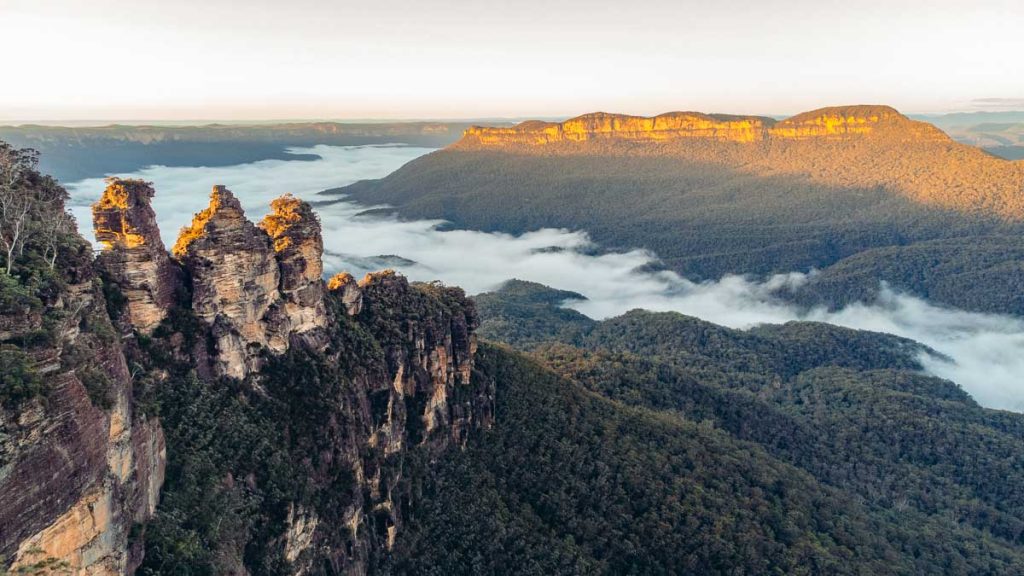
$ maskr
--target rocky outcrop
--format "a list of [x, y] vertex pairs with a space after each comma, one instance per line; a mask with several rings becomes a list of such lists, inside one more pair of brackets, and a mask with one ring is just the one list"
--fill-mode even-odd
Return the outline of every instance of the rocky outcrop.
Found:
[[213, 358], [216, 373], [242, 379], [259, 368], [261, 349], [278, 354], [288, 349], [292, 337], [322, 329], [326, 321], [324, 305], [321, 256], [323, 249], [319, 223], [308, 204], [289, 195], [274, 201], [271, 214], [258, 227], [247, 219], [237, 198], [223, 186], [214, 186], [209, 207], [195, 215], [191, 225], [183, 229], [173, 249], [174, 256], [181, 261], [191, 279], [193, 312], [210, 326], [217, 347]]
[[[473, 304], [460, 289], [434, 284], [412, 284], [398, 273], [389, 270], [370, 274], [357, 283], [347, 273], [331, 279], [329, 295], [330, 308], [350, 318], [338, 322], [355, 322], [359, 333], [372, 336], [383, 355], [376, 360], [364, 356], [347, 389], [346, 409], [353, 426], [340, 434], [335, 445], [337, 455], [320, 459], [351, 468], [353, 499], [340, 515], [330, 516], [330, 512], [288, 507], [284, 552], [298, 574], [308, 567], [326, 564], [338, 573], [364, 574], [391, 550], [403, 532], [405, 513], [415, 475], [427, 472], [421, 468], [407, 468], [405, 461], [432, 462], [450, 448], [464, 446], [472, 431], [490, 427], [493, 422], [494, 384], [472, 379], [477, 319]], [[343, 300], [350, 294], [359, 294], [362, 309], [357, 312]], [[328, 420], [316, 435], [320, 439], [331, 437], [332, 424]], [[324, 469], [312, 472], [310, 477], [331, 477]]]
[[279, 292], [283, 300], [284, 316], [289, 324], [280, 330], [285, 333], [302, 333], [325, 327], [326, 316], [323, 298], [324, 294], [323, 269], [322, 263], [323, 243], [319, 221], [309, 204], [290, 195], [286, 195], [271, 202], [271, 211], [258, 226], [270, 236], [280, 270]]
[[141, 333], [148, 334], [162, 321], [173, 303], [175, 292], [180, 284], [179, 271], [168, 255], [159, 234], [155, 214], [149, 203], [155, 192], [150, 184], [139, 180], [112, 179], [98, 202], [92, 206], [95, 237], [103, 247], [99, 262], [126, 298], [127, 318], [131, 325]]
[[363, 302], [363, 292], [359, 284], [351, 274], [346, 272], [341, 272], [334, 275], [328, 282], [327, 289], [333, 293], [336, 293], [341, 300], [348, 315], [353, 316], [357, 314], [362, 310]]
[[[0, 360], [4, 361], [0, 402], [0, 572], [131, 575], [140, 565], [159, 573], [187, 568], [214, 573], [364, 573], [384, 565], [400, 534], [417, 483], [446, 449], [465, 445], [470, 431], [491, 426], [494, 408], [494, 382], [472, 378], [476, 320], [474, 306], [461, 290], [436, 284], [413, 284], [391, 271], [368, 275], [360, 283], [344, 272], [323, 283], [321, 225], [308, 203], [288, 195], [276, 200], [258, 227], [247, 219], [237, 198], [220, 185], [214, 188], [209, 205], [181, 233], [171, 256], [164, 251], [150, 201], [154, 193], [148, 182], [112, 179], [93, 211], [96, 237], [105, 246], [96, 263], [88, 243], [71, 233], [61, 247], [52, 285], [22, 288], [18, 302], [0, 312]], [[147, 525], [161, 504], [161, 489], [166, 493], [155, 538], [147, 538]], [[178, 451], [164, 484], [168, 451]], [[199, 547], [190, 534], [204, 534]], [[163, 415], [163, 424], [143, 410]]]
[[207, 209], [195, 215], [191, 226], [183, 228], [173, 249], [173, 255], [182, 262], [192, 280], [192, 309], [197, 317], [212, 326], [217, 349], [214, 358], [218, 373], [242, 379], [258, 367], [259, 347], [265, 347], [274, 352], [283, 352], [288, 342], [274, 336], [274, 318], [278, 313], [280, 272], [269, 237], [246, 218], [240, 203], [224, 186], [214, 186]]
[[[426, 285], [422, 290], [435, 292], [456, 308], [445, 313], [440, 311], [419, 321], [412, 321], [425, 306], [418, 305], [423, 296], [411, 287], [407, 279], [391, 270], [366, 275], [359, 283], [366, 300], [368, 323], [382, 323], [385, 316], [405, 307], [405, 336], [385, 347], [388, 372], [391, 377], [392, 404], [406, 397], [418, 399], [418, 408], [407, 416], [411, 423], [396, 422], [390, 412], [378, 432], [386, 453], [398, 451], [403, 437], [408, 436], [413, 443], [433, 442], [435, 432], [443, 430], [445, 438], [440, 444], [445, 447], [450, 440], [460, 444], [464, 439], [466, 430], [473, 426], [473, 413], [483, 417], [479, 411], [452, 401], [456, 390], [461, 390], [470, 385], [472, 364], [477, 345], [473, 332], [478, 324], [475, 310], [459, 289], [446, 288], [439, 285]], [[384, 327], [374, 326], [375, 333]], [[412, 429], [414, 434], [404, 434]]]

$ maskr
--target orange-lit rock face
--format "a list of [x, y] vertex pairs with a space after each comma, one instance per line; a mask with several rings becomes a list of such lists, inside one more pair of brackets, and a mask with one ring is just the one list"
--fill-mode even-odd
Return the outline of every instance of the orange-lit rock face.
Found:
[[154, 237], [152, 233], [156, 228], [155, 215], [149, 203], [155, 192], [149, 183], [139, 180], [110, 179], [102, 197], [92, 207], [94, 222], [94, 231], [97, 239], [106, 249], [119, 248], [135, 248], [151, 243], [158, 243], [162, 251], [163, 247], [158, 234]]
[[237, 221], [245, 218], [240, 205], [231, 193], [224, 186], [214, 186], [208, 207], [200, 212], [195, 214], [192, 222], [189, 226], [183, 227], [172, 249], [172, 254], [179, 259], [187, 256], [189, 248], [193, 243], [207, 235], [207, 228], [214, 216], [220, 214], [222, 221], [231, 220]]
[[931, 126], [923, 123], [911, 121], [893, 108], [885, 106], [848, 106], [826, 108], [800, 114], [775, 124], [769, 131], [770, 138], [779, 139], [840, 138], [866, 135], [881, 131], [891, 135], [896, 131], [907, 137], [919, 140], [948, 140], [945, 134]]
[[173, 251], [192, 276], [193, 294], [192, 307], [198, 317], [212, 326], [218, 349], [214, 361], [218, 373], [241, 379], [258, 368], [260, 346], [278, 354], [288, 349], [291, 335], [309, 332], [326, 325], [326, 311], [323, 299], [322, 262], [322, 241], [319, 222], [308, 204], [289, 196], [274, 201], [271, 214], [258, 227], [247, 219], [237, 198], [223, 186], [214, 186], [208, 208], [196, 214], [191, 225], [183, 229]]
[[642, 142], [662, 142], [697, 139], [719, 142], [754, 143], [766, 141], [820, 138], [849, 138], [867, 135], [880, 130], [888, 132], [897, 129], [911, 133], [914, 137], [941, 140], [948, 139], [942, 132], [926, 124], [911, 121], [892, 108], [884, 106], [848, 106], [821, 109], [801, 114], [777, 123], [770, 118], [703, 114], [692, 112], [672, 112], [653, 117], [642, 117], [602, 113], [588, 114], [559, 123], [529, 121], [510, 128], [473, 127], [467, 130], [460, 145], [464, 147], [482, 146], [487, 147], [515, 145], [543, 145], [594, 140], [616, 140]]
[[[736, 117], [708, 116], [712, 127], [686, 118], [686, 114], [660, 116], [648, 119], [600, 114], [588, 115], [559, 124], [529, 121], [512, 128], [474, 128], [444, 153], [491, 151], [524, 155], [571, 156], [662, 157], [667, 163], [682, 162], [698, 167], [719, 166], [755, 175], [793, 175], [835, 188], [885, 188], [914, 202], [965, 213], [991, 215], [1019, 221], [1024, 219], [1024, 162], [1003, 160], [974, 147], [952, 141], [944, 132], [927, 123], [911, 120], [888, 106], [846, 106], [818, 109], [777, 122], [765, 118], [760, 126]], [[697, 128], [687, 131], [679, 130], [680, 126]]]
[[307, 283], [320, 281], [323, 274], [322, 260], [323, 245], [319, 220], [309, 204], [290, 195], [286, 195], [271, 201], [271, 212], [258, 224], [271, 238], [275, 249], [283, 263], [295, 264], [291, 274], [285, 274], [283, 280], [284, 290], [292, 290]]
[[326, 311], [323, 299], [323, 269], [322, 262], [323, 244], [319, 220], [309, 204], [290, 195], [286, 195], [272, 201], [270, 212], [259, 225], [271, 238], [280, 270], [280, 282], [279, 289], [284, 299], [284, 315], [288, 325], [281, 328], [283, 333], [303, 333], [326, 325]]
[[104, 247], [99, 263], [106, 268], [126, 298], [128, 320], [140, 333], [149, 333], [162, 321], [173, 302], [174, 292], [178, 284], [178, 271], [167, 255], [156, 222], [156, 217], [150, 205], [154, 192], [150, 184], [139, 180], [111, 179], [100, 200], [92, 206], [95, 236]]
[[209, 206], [195, 216], [191, 225], [183, 229], [174, 248], [174, 255], [179, 258], [191, 274], [193, 287], [192, 307], [198, 317], [213, 326], [218, 346], [216, 358], [218, 372], [241, 379], [255, 368], [255, 356], [248, 353], [250, 343], [267, 346], [277, 353], [283, 351], [287, 343], [271, 342], [268, 333], [271, 308], [279, 299], [279, 270], [268, 235], [246, 219], [239, 201], [223, 186], [215, 186], [212, 193]]
[[650, 118], [602, 113], [589, 114], [568, 120], [562, 123], [526, 122], [511, 128], [496, 128], [472, 127], [466, 131], [465, 138], [486, 145], [504, 144], [508, 143], [541, 145], [562, 142], [579, 142], [596, 139], [616, 139], [642, 141], [662, 141], [687, 138], [707, 138], [720, 141], [751, 142], [762, 140], [768, 119], [752, 117], [712, 116], [698, 113], [678, 112], [665, 114]]
[[351, 316], [357, 315], [361, 312], [363, 303], [363, 296], [362, 289], [353, 276], [346, 272], [341, 272], [333, 276], [328, 282], [327, 287], [329, 291], [339, 294], [346, 309], [346, 313]]

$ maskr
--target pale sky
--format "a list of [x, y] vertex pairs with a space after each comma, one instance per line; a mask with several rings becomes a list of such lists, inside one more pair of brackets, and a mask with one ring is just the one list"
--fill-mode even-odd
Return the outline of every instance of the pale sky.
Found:
[[885, 103], [907, 112], [1024, 108], [1024, 0], [498, 0], [342, 0], [0, 0], [0, 45], [4, 47], [0, 78], [0, 121], [119, 119], [159, 119], [440, 118], [566, 116], [597, 110], [649, 114], [673, 110], [782, 114], [836, 104]]

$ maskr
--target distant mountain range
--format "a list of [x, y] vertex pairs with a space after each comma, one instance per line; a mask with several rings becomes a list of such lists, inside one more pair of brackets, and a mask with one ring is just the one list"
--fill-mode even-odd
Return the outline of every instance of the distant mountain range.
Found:
[[417, 122], [363, 123], [308, 122], [303, 123], [251, 124], [212, 124], [200, 126], [139, 126], [117, 125], [98, 127], [69, 127], [30, 125], [0, 127], [0, 139], [16, 147], [29, 147], [41, 151], [40, 168], [64, 182], [112, 174], [133, 172], [148, 165], [185, 166], [223, 166], [269, 159], [303, 159], [285, 151], [289, 147], [306, 147], [320, 144], [341, 145], [387, 144], [394, 143], [430, 147], [440, 147], [454, 142], [470, 124], [463, 122]]
[[[516, 119], [496, 118], [469, 120], [379, 121], [301, 121], [204, 123], [200, 122], [112, 123], [108, 125], [47, 123], [0, 126], [0, 139], [19, 147], [29, 147], [42, 151], [41, 168], [62, 181], [131, 172], [152, 164], [175, 166], [198, 165], [217, 166], [271, 159], [302, 159], [285, 151], [286, 147], [306, 147], [318, 144], [348, 145], [394, 143], [431, 147], [442, 147], [456, 142], [469, 127], [482, 123], [493, 127], [512, 126]], [[928, 122], [940, 128], [957, 141], [979, 147], [995, 155], [1010, 159], [1024, 159], [1024, 112], [975, 112], [938, 115], [909, 115], [913, 119]]]
[[649, 248], [670, 268], [697, 280], [730, 274], [767, 274], [817, 268], [823, 272], [794, 298], [836, 306], [873, 297], [882, 281], [938, 302], [973, 310], [1024, 314], [1024, 162], [1007, 160], [955, 141], [933, 125], [911, 119], [886, 106], [851, 106], [816, 110], [779, 121], [769, 118], [677, 112], [650, 118], [598, 113], [559, 122], [525, 122], [513, 127], [472, 127], [458, 143], [416, 160], [382, 180], [361, 182], [336, 191], [369, 203], [389, 203], [407, 217], [445, 218], [460, 227], [518, 233], [547, 226], [587, 230], [604, 248]]

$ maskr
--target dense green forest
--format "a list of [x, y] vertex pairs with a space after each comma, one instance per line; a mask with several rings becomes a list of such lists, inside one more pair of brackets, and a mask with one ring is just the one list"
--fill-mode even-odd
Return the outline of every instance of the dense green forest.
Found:
[[361, 182], [339, 190], [369, 204], [388, 203], [409, 217], [444, 218], [464, 228], [518, 233], [550, 226], [586, 231], [605, 249], [647, 248], [655, 253], [667, 267], [695, 280], [714, 279], [732, 273], [759, 275], [823, 269], [820, 278], [806, 287], [801, 299], [836, 306], [876, 294], [881, 281], [938, 302], [970, 310], [1024, 314], [1024, 226], [998, 218], [921, 204], [881, 187], [864, 188], [833, 186], [795, 174], [766, 174], [724, 164], [663, 155], [637, 154], [581, 154], [545, 155], [450, 148], [419, 158], [382, 180]]
[[529, 350], [525, 357], [499, 345], [484, 346], [477, 360], [480, 373], [498, 381], [497, 428], [423, 484], [410, 535], [404, 538], [394, 568], [419, 573], [692, 573], [1010, 574], [1019, 572], [1024, 558], [1024, 503], [1017, 490], [1024, 478], [1024, 416], [981, 408], [954, 384], [919, 373], [916, 356], [928, 350], [900, 338], [812, 323], [792, 323], [739, 332], [673, 313], [634, 312], [600, 323], [555, 307], [572, 294], [514, 281], [503, 290], [477, 297], [482, 335]]

